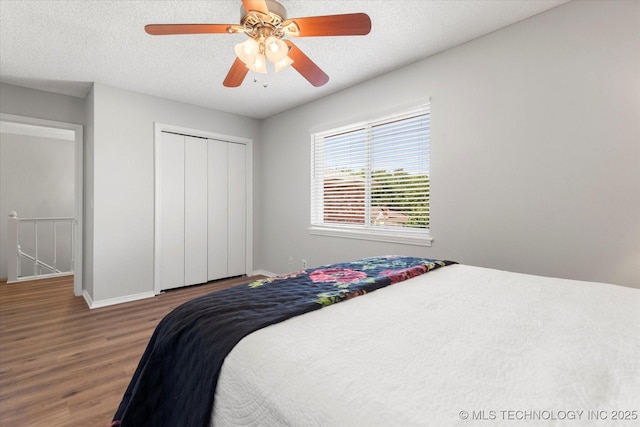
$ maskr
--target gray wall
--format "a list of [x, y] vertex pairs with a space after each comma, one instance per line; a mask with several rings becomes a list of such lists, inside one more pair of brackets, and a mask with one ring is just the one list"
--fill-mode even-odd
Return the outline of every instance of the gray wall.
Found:
[[85, 287], [93, 301], [97, 302], [153, 292], [154, 226], [154, 122], [251, 139], [259, 146], [259, 120], [252, 119], [118, 89], [95, 83], [86, 108], [88, 120], [87, 133], [92, 135], [87, 141], [88, 158], [85, 166], [92, 182], [87, 185], [86, 198], [86, 229], [92, 240], [86, 249], [87, 268], [92, 270], [91, 277], [87, 272]]
[[[1, 113], [76, 124], [84, 124], [84, 115], [85, 103], [84, 99], [62, 95], [0, 83], [0, 109]], [[34, 208], [29, 207], [22, 202], [19, 202], [22, 209], [2, 206], [0, 225], [3, 229], [0, 233], [0, 245], [2, 249], [0, 257], [0, 277], [6, 277], [6, 258], [4, 254], [6, 243], [4, 236], [6, 235], [6, 218], [8, 213], [3, 210], [16, 210], [20, 216], [30, 215], [28, 211], [42, 212], [42, 215], [61, 215], [56, 213], [59, 209], [50, 210], [50, 214]], [[6, 186], [15, 182], [8, 177], [3, 180], [2, 186]], [[72, 148], [70, 161], [73, 168], [73, 143], [70, 144]], [[3, 201], [9, 196], [3, 188]], [[3, 176], [7, 173], [8, 167], [3, 167]], [[64, 215], [74, 216], [73, 208], [69, 213]], [[32, 205], [38, 205], [36, 201], [32, 199]], [[73, 198], [73, 185], [70, 190]], [[17, 190], [19, 194], [24, 190]], [[32, 215], [40, 215], [38, 212]]]
[[[95, 302], [153, 291], [153, 121], [254, 139], [254, 268], [283, 273], [300, 267], [300, 258], [307, 258], [310, 266], [370, 255], [398, 253], [454, 259], [464, 263], [531, 273], [640, 286], [640, 51], [637, 23], [640, 7], [638, 2], [572, 2], [405, 68], [261, 122], [246, 118], [98, 85], [89, 94], [87, 100], [0, 84], [0, 112], [85, 125], [85, 290]], [[388, 112], [432, 97], [432, 248], [425, 248], [309, 235], [309, 132]], [[287, 264], [289, 255], [296, 257], [294, 265]]]
[[85, 101], [84, 99], [62, 95], [21, 87], [0, 83], [0, 112], [10, 114], [55, 121], [78, 124], [84, 124], [84, 117]]
[[[255, 262], [258, 267], [278, 273], [300, 268], [300, 258], [306, 258], [311, 266], [365, 256], [394, 253], [452, 259], [462, 263], [536, 274], [606, 282], [640, 287], [640, 42], [638, 28], [639, 2], [571, 2], [412, 65], [264, 121], [262, 131], [260, 237], [263, 246]], [[310, 132], [384, 113], [431, 97], [432, 139], [431, 201], [433, 246], [428, 248], [308, 235]], [[287, 264], [290, 254], [295, 260], [294, 265]]]
[[[162, 123], [252, 139], [254, 156], [260, 156], [259, 132], [260, 122], [253, 119], [180, 103], [96, 84], [84, 100], [0, 83], [0, 112], [4, 113], [84, 125], [85, 182], [84, 278], [83, 290], [95, 303], [112, 302], [132, 296], [153, 292], [153, 234], [154, 210], [153, 161], [154, 122]], [[258, 188], [259, 170], [259, 164], [254, 169], [254, 188]], [[254, 208], [260, 210], [260, 199], [254, 196]], [[255, 251], [260, 249], [254, 244]]]
[[85, 106], [85, 126], [83, 134], [84, 140], [83, 154], [84, 158], [84, 200], [83, 219], [84, 223], [83, 246], [83, 291], [93, 298], [94, 292], [93, 280], [94, 274], [94, 260], [93, 256], [94, 236], [94, 218], [91, 198], [94, 194], [94, 136], [95, 126], [94, 107], [95, 101], [93, 85], [87, 96]]
[[[63, 140], [40, 136], [0, 133], [0, 243], [0, 277], [7, 278], [7, 259], [6, 252], [7, 220], [9, 211], [16, 211], [21, 218], [48, 217], [74, 217], [74, 162], [75, 142], [71, 140]], [[59, 267], [65, 270], [69, 268], [71, 240], [70, 228], [65, 225], [59, 227], [58, 255]], [[53, 258], [53, 242], [47, 226], [42, 227], [39, 234], [39, 258], [51, 265]], [[29, 223], [20, 229], [21, 245], [26, 252], [33, 255], [32, 227]], [[26, 275], [31, 275], [32, 269], [22, 271]]]

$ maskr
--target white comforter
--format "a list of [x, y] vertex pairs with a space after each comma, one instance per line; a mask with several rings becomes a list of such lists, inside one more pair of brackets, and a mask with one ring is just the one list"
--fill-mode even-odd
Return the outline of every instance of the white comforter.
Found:
[[212, 421], [214, 426], [399, 426], [551, 425], [566, 426], [640, 425], [640, 290], [605, 284], [554, 279], [462, 265], [453, 265], [260, 330], [243, 339], [226, 358], [217, 386]]

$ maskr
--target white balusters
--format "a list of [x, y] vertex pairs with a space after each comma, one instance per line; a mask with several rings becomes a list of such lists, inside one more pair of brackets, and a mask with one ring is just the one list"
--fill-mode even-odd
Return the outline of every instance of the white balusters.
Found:
[[38, 222], [34, 222], [34, 237], [33, 235], [34, 243], [34, 250], [35, 254], [33, 258], [33, 276], [37, 276], [39, 275], [38, 266]]
[[[7, 250], [8, 268], [8, 283], [23, 280], [29, 280], [37, 278], [67, 275], [73, 274], [74, 266], [74, 242], [75, 222], [75, 218], [18, 218], [17, 212], [13, 211], [9, 213], [8, 228]], [[65, 224], [69, 224], [70, 243], [69, 264], [69, 269], [62, 271], [58, 268], [59, 261], [58, 254], [58, 224]], [[51, 223], [52, 229], [52, 261], [50, 265], [43, 261], [40, 256], [42, 249], [47, 247], [46, 243], [41, 241], [39, 230], [39, 224]], [[23, 251], [20, 242], [19, 227], [21, 223], [33, 223], [33, 255]], [[22, 276], [22, 264], [23, 260], [31, 261], [33, 265], [33, 276]]]
[[7, 253], [8, 267], [7, 278], [8, 282], [13, 282], [17, 281], [20, 268], [19, 263], [20, 265], [20, 247], [18, 241], [18, 221], [17, 214], [14, 210], [9, 213], [8, 223], [7, 246]]

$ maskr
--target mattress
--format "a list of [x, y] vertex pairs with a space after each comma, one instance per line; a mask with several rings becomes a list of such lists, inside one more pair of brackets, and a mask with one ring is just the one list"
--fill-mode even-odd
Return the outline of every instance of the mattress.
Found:
[[640, 290], [606, 284], [541, 277], [463, 265], [452, 265], [341, 303], [266, 327], [242, 339], [225, 359], [218, 382], [211, 421], [213, 426], [421, 426], [475, 425], [480, 421], [496, 425], [579, 425], [608, 425], [620, 419], [628, 426], [638, 422], [640, 406]]

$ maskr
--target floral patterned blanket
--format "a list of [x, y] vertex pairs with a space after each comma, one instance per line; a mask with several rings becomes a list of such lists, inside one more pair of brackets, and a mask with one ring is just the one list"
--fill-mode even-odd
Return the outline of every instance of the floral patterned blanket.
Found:
[[150, 340], [112, 422], [112, 426], [181, 426], [185, 427], [209, 425], [217, 381], [224, 358], [241, 339], [252, 332], [283, 320], [379, 289], [455, 262], [410, 257], [389, 256], [367, 258], [350, 262], [330, 265], [266, 279], [208, 294], [183, 304], [170, 313], [160, 322]]

